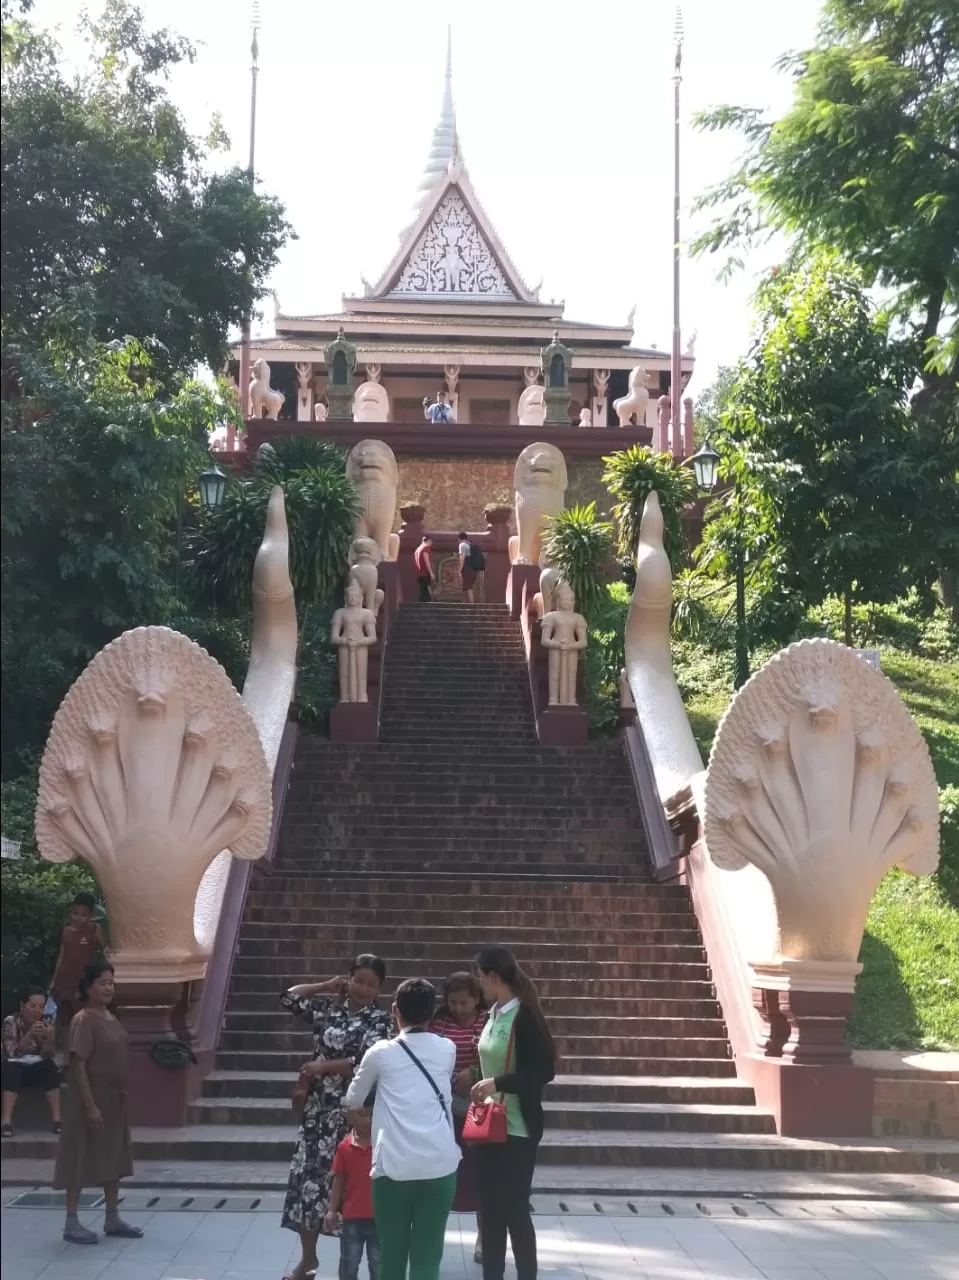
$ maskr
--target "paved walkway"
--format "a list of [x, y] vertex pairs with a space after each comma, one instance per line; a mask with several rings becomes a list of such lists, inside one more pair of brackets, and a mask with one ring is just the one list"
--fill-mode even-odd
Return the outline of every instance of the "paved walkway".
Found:
[[[900, 1202], [725, 1202], [699, 1207], [693, 1202], [670, 1202], [668, 1213], [660, 1200], [637, 1200], [627, 1217], [597, 1213], [590, 1202], [570, 1199], [562, 1213], [537, 1213], [542, 1280], [782, 1280], [959, 1280], [959, 1204], [919, 1204]], [[278, 1226], [279, 1197], [271, 1193], [252, 1201], [233, 1196], [131, 1193], [127, 1198], [126, 1217], [145, 1229], [145, 1239], [134, 1242], [104, 1241], [90, 1249], [64, 1245], [60, 1239], [62, 1212], [53, 1209], [7, 1207], [18, 1193], [9, 1189], [2, 1197], [2, 1280], [277, 1280], [296, 1257], [295, 1239]], [[463, 1216], [450, 1220], [442, 1280], [479, 1280], [480, 1270], [472, 1263], [473, 1219]], [[323, 1241], [319, 1280], [333, 1280], [338, 1249], [333, 1241]], [[88, 1226], [100, 1226], [101, 1212], [92, 1208], [81, 1213]]]

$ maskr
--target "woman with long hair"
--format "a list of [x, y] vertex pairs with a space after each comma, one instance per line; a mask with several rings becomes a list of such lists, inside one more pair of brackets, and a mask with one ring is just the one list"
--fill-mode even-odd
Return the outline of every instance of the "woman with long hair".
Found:
[[506, 1100], [507, 1142], [476, 1145], [476, 1172], [480, 1203], [480, 1225], [483, 1260], [483, 1280], [504, 1280], [507, 1234], [511, 1242], [518, 1280], [537, 1280], [537, 1244], [529, 1204], [534, 1168], [544, 1126], [542, 1098], [545, 1087], [555, 1076], [556, 1050], [533, 984], [506, 946], [489, 946], [477, 953], [473, 968], [491, 1012], [478, 1044], [482, 1079], [472, 1088], [472, 1100], [478, 1104], [498, 1096]]
[[66, 1219], [63, 1240], [76, 1244], [96, 1244], [98, 1236], [78, 1221], [79, 1198], [84, 1187], [103, 1186], [105, 1205], [104, 1235], [129, 1239], [142, 1237], [142, 1230], [123, 1221], [118, 1212], [120, 1179], [133, 1175], [129, 1122], [127, 1115], [127, 1033], [110, 1009], [115, 994], [114, 967], [103, 958], [86, 966], [76, 989], [80, 1007], [70, 1023], [68, 1040], [69, 1068], [62, 1129], [57, 1152], [53, 1188], [66, 1191]]
[[348, 977], [337, 977], [324, 982], [294, 986], [284, 993], [280, 1003], [296, 1016], [309, 1020], [313, 1033], [313, 1059], [302, 1066], [295, 1096], [302, 1100], [302, 1116], [291, 1166], [281, 1225], [299, 1234], [302, 1256], [294, 1271], [284, 1280], [306, 1280], [318, 1267], [316, 1245], [328, 1210], [333, 1178], [332, 1167], [337, 1147], [347, 1132], [345, 1097], [351, 1078], [369, 1047], [390, 1036], [391, 1015], [376, 1004], [387, 972], [382, 959], [370, 954], [360, 954], [351, 964]]

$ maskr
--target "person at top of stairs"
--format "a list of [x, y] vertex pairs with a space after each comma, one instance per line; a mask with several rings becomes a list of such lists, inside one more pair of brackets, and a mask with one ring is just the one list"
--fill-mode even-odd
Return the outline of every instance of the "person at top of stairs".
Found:
[[473, 964], [484, 996], [490, 1004], [490, 1014], [479, 1043], [480, 1066], [485, 1077], [472, 1088], [473, 1103], [484, 1103], [497, 1094], [505, 1096], [507, 1128], [506, 1143], [484, 1143], [477, 1146], [477, 1174], [480, 1198], [484, 1280], [504, 1280], [507, 1232], [510, 1239], [519, 1280], [537, 1280], [537, 1244], [529, 1202], [537, 1154], [544, 1128], [543, 1091], [555, 1075], [556, 1051], [533, 984], [507, 947], [490, 945], [479, 952]]
[[414, 560], [417, 576], [420, 603], [427, 603], [432, 601], [432, 590], [436, 582], [432, 556], [433, 544], [428, 535], [424, 533], [419, 545], [414, 553]]

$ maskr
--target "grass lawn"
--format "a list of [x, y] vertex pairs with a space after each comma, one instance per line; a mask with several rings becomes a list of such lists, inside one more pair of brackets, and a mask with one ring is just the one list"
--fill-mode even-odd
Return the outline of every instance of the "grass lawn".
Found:
[[[856, 1009], [850, 1025], [851, 1043], [862, 1048], [959, 1048], [959, 832], [954, 821], [944, 829], [940, 872], [934, 877], [916, 878], [894, 870], [882, 880], [871, 907], [860, 955], [864, 968], [858, 983]], [[888, 646], [881, 651], [882, 670], [896, 685], [927, 740], [940, 787], [959, 786], [959, 661], [923, 658]], [[730, 697], [728, 683], [695, 680], [696, 669], [676, 664], [693, 730], [706, 759], [716, 728]]]

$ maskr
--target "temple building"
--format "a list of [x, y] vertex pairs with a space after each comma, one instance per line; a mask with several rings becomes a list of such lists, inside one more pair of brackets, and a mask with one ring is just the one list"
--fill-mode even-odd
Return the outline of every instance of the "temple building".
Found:
[[[250, 359], [262, 382], [284, 396], [278, 419], [306, 422], [351, 417], [357, 421], [397, 424], [424, 424], [424, 403], [443, 389], [448, 393], [458, 427], [499, 427], [536, 420], [523, 415], [523, 393], [545, 381], [546, 422], [596, 427], [619, 427], [613, 401], [627, 395], [630, 373], [640, 367], [648, 396], [640, 426], [651, 429], [656, 445], [668, 447], [657, 402], [670, 391], [670, 351], [633, 346], [632, 315], [626, 324], [603, 325], [567, 319], [562, 303], [546, 302], [523, 280], [470, 182], [456, 130], [449, 49], [442, 106], [412, 217], [392, 260], [373, 285], [365, 280], [363, 297], [344, 296], [341, 311], [331, 314], [275, 315], [275, 336], [253, 339]], [[564, 365], [561, 409], [549, 411], [550, 378], [543, 375], [543, 351], [558, 351]], [[338, 400], [327, 360], [339, 359], [353, 398], [352, 412]], [[685, 385], [694, 368], [691, 350], [681, 362]], [[692, 439], [673, 443], [674, 454]], [[246, 415], [260, 417], [259, 405]]]

